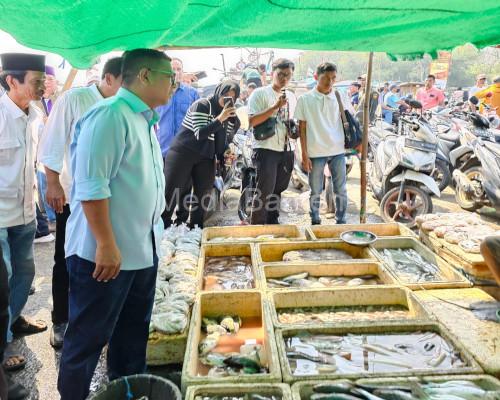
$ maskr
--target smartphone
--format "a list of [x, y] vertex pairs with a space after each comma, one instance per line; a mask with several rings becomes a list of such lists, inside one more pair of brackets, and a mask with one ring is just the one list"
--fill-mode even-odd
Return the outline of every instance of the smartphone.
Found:
[[286, 99], [286, 90], [287, 89], [283, 88], [281, 90], [281, 97], [285, 99]]
[[227, 107], [234, 107], [234, 101], [232, 97], [229, 96], [227, 97], [222, 98], [224, 99], [224, 106]]
[[202, 79], [207, 77], [207, 73], [205, 71], [202, 71], [198, 72], [194, 73], [194, 74], [198, 80]]

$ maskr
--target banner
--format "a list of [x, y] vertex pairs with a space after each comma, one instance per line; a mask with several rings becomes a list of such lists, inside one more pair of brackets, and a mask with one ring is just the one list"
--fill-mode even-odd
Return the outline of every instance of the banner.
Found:
[[451, 62], [451, 52], [447, 51], [438, 51], [438, 58], [432, 61], [430, 67], [430, 73], [436, 77], [436, 86], [441, 89], [445, 89], [449, 73]]

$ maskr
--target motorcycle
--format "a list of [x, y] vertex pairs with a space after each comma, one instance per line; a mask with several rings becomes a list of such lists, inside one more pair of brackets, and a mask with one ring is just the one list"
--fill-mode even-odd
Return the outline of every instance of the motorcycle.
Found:
[[468, 211], [474, 211], [484, 206], [491, 206], [500, 211], [500, 136], [489, 129], [490, 125], [489, 120], [479, 114], [471, 113], [471, 119], [474, 129], [464, 135], [465, 143], [457, 149], [452, 152], [451, 156], [457, 166], [453, 174], [456, 184], [455, 198], [460, 207]]
[[[411, 228], [416, 225], [416, 216], [423, 214], [431, 213], [433, 206], [429, 192], [439, 197], [440, 193], [439, 187], [431, 175], [435, 167], [437, 148], [437, 138], [427, 120], [419, 114], [413, 113], [407, 115], [400, 115], [398, 134], [384, 134], [374, 151], [372, 164], [369, 176], [370, 187], [374, 195], [380, 202], [381, 217], [388, 222], [400, 222]], [[418, 102], [413, 101], [412, 108], [422, 108]]]

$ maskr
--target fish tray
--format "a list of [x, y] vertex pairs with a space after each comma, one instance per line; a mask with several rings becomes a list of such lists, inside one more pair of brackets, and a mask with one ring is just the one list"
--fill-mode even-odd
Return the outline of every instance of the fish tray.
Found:
[[[282, 263], [278, 265], [272, 264], [265, 264], [261, 266], [262, 276], [262, 282], [261, 287], [267, 291], [292, 291], [301, 290], [301, 288], [268, 288], [266, 279], [271, 278], [278, 279], [291, 275], [307, 272], [312, 276], [321, 277], [321, 276], [332, 277], [370, 275], [377, 275], [379, 280], [385, 285], [389, 285], [396, 284], [396, 280], [392, 274], [388, 272], [380, 262], [374, 260], [362, 262], [346, 262], [342, 264], [324, 264], [311, 262], [309, 263]], [[376, 287], [380, 285], [364, 285], [364, 287]]]
[[263, 384], [259, 383], [257, 387], [255, 384], [212, 385], [196, 386], [192, 386], [187, 389], [185, 400], [194, 400], [198, 396], [243, 396], [250, 393], [266, 396], [279, 396], [283, 400], [291, 400], [292, 396], [290, 386], [285, 384]]
[[[253, 244], [243, 243], [234, 243], [230, 244], [207, 244], [201, 246], [198, 268], [198, 290], [203, 292], [205, 265], [207, 257], [243, 256], [247, 256], [251, 257], [252, 269], [254, 280], [254, 288], [245, 290], [251, 290], [260, 289], [261, 282], [256, 253]], [[211, 290], [208, 292], [212, 292], [216, 290]]]
[[[305, 232], [295, 225], [248, 225], [244, 226], [235, 226], [213, 227], [203, 229], [202, 238], [202, 244], [233, 243], [247, 243], [275, 241], [306, 240]], [[279, 238], [269, 239], [258, 239], [257, 237], [263, 235], [273, 235], [280, 236]], [[236, 238], [249, 238], [248, 240], [244, 241], [237, 240]], [[221, 242], [212, 240], [220, 237]]]
[[441, 238], [438, 238], [434, 232], [427, 232], [420, 230], [419, 239], [427, 246], [438, 255], [455, 267], [461, 269], [477, 278], [493, 279], [493, 276], [485, 261], [483, 256], [480, 254], [475, 254], [464, 252], [458, 245], [452, 244]]
[[[405, 286], [413, 290], [449, 288], [463, 288], [472, 286], [471, 282], [465, 278], [462, 274], [454, 269], [445, 261], [430, 250], [416, 239], [412, 238], [386, 238], [378, 240], [370, 246], [373, 255], [379, 259], [394, 276], [398, 284]], [[383, 257], [378, 250], [389, 249], [399, 249], [413, 249], [427, 261], [434, 264], [439, 267], [441, 274], [445, 279], [440, 281], [436, 281], [415, 283], [410, 283], [401, 279], [397, 271], [393, 270], [385, 261]]]
[[320, 225], [308, 226], [306, 229], [306, 237], [310, 240], [333, 239], [338, 239], [343, 232], [355, 230], [368, 231], [379, 237], [416, 237], [416, 235], [413, 231], [402, 224], [398, 223], [374, 223], [372, 224], [351, 224], [329, 225]]
[[[433, 375], [478, 374], [483, 372], [481, 368], [467, 350], [452, 336], [440, 325], [436, 323], [428, 323], [418, 322], [412, 325], [408, 324], [402, 325], [380, 326], [372, 324], [361, 324], [349, 327], [345, 326], [322, 328], [294, 329], [280, 329], [276, 330], [276, 338], [282, 370], [283, 377], [283, 381], [290, 384], [301, 381], [310, 380], [322, 381], [340, 379], [356, 379], [374, 377], [403, 377]], [[315, 334], [327, 334], [339, 336], [344, 336], [350, 334], [378, 334], [415, 333], [421, 331], [437, 333], [458, 351], [459, 351], [462, 359], [467, 365], [463, 367], [458, 367], [452, 370], [438, 367], [434, 369], [419, 369], [415, 368], [407, 371], [395, 372], [396, 371], [384, 372], [364, 372], [348, 373], [336, 372], [316, 374], [300, 375], [295, 375], [292, 373], [286, 353], [284, 338], [306, 333]]]
[[146, 361], [148, 366], [158, 366], [174, 364], [180, 364], [183, 362], [186, 350], [188, 335], [189, 321], [188, 319], [188, 324], [183, 333], [167, 335], [156, 331], [149, 334], [149, 336], [146, 353]]
[[442, 383], [453, 380], [471, 381], [485, 390], [500, 390], [500, 381], [488, 375], [451, 375], [449, 376], [428, 376], [418, 377], [396, 378], [375, 378], [361, 379], [353, 381], [344, 379], [321, 382], [312, 380], [295, 383], [291, 388], [293, 400], [309, 400], [313, 392], [313, 387], [318, 384], [334, 384], [344, 382], [354, 382], [367, 385], [394, 386], [404, 384], [415, 388], [418, 384], [435, 383]]
[[500, 332], [500, 324], [490, 321], [478, 320], [473, 313], [463, 307], [468, 307], [473, 303], [481, 301], [496, 301], [492, 297], [482, 290], [475, 288], [470, 289], [456, 289], [421, 291], [415, 293], [421, 304], [430, 314], [434, 315], [447, 330], [460, 341], [464, 348], [470, 352], [486, 373], [500, 377], [500, 348], [499, 344]]
[[[429, 315], [409, 289], [397, 286], [367, 286], [354, 288], [336, 288], [292, 291], [269, 292], [268, 297], [269, 312], [275, 328], [283, 329], [290, 328], [296, 329], [316, 327], [341, 326], [351, 326], [357, 323], [366, 322], [381, 325], [386, 325], [407, 323], [414, 324], [418, 321], [430, 322]], [[363, 305], [401, 305], [408, 309], [409, 319], [383, 319], [367, 321], [352, 319], [348, 321], [318, 322], [314, 324], [300, 323], [289, 324], [280, 322], [278, 311], [289, 308], [358, 306]]]
[[[218, 384], [269, 383], [281, 383], [281, 371], [273, 328], [266, 311], [261, 293], [257, 291], [246, 291], [205, 292], [198, 294], [193, 310], [187, 346], [182, 373], [182, 388], [183, 394], [187, 387], [195, 385]], [[237, 315], [243, 318], [257, 318], [261, 320], [264, 333], [264, 345], [268, 361], [269, 373], [264, 374], [242, 375], [223, 377], [198, 376], [198, 363], [199, 359], [198, 346], [201, 335], [202, 317], [215, 317], [224, 315]]]
[[[375, 258], [368, 248], [350, 245], [340, 240], [331, 240], [329, 241], [308, 241], [302, 242], [262, 243], [256, 245], [258, 250], [258, 262], [261, 264], [265, 263], [270, 265], [275, 264], [284, 264], [288, 265], [291, 263], [283, 260], [283, 256], [286, 252], [300, 250], [315, 250], [320, 249], [329, 250], [327, 249], [343, 250], [353, 257], [353, 259], [347, 260], [340, 260], [324, 261], [323, 264], [340, 264], [362, 262], [369, 260], [374, 260]], [[305, 263], [318, 263], [321, 261], [302, 261]]]

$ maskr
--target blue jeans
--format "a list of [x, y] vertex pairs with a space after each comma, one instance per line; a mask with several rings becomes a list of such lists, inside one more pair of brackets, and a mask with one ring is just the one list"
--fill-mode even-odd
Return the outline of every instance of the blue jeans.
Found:
[[393, 112], [388, 110], [383, 110], [382, 113], [383, 118], [386, 123], [391, 124], [392, 124], [393, 116]]
[[96, 264], [74, 255], [66, 259], [69, 275], [69, 323], [65, 336], [59, 371], [58, 388], [62, 400], [83, 400], [87, 398], [92, 377], [102, 350], [108, 343], [107, 357], [108, 375], [110, 380], [129, 375], [144, 373], [146, 369], [146, 349], [149, 333], [149, 326], [154, 298], [158, 259], [155, 254], [153, 267], [132, 271], [120, 271], [117, 278], [106, 283], [96, 281], [92, 276]]
[[[26, 225], [20, 225], [7, 228], [0, 228], [0, 246], [2, 247], [3, 257], [5, 262], [8, 275], [10, 292], [9, 301], [10, 322], [9, 327], [19, 317], [27, 301], [29, 293], [35, 274], [34, 251], [33, 244], [36, 228], [36, 224], [34, 220]], [[7, 335], [8, 342], [12, 342], [12, 334], [9, 328]]]
[[46, 199], [47, 181], [46, 174], [38, 170], [36, 171], [37, 175], [38, 191], [39, 199], [43, 204], [43, 208], [48, 218], [49, 222], [56, 222], [56, 217], [54, 209], [48, 205]]
[[335, 195], [336, 215], [337, 224], [346, 224], [346, 219], [347, 205], [348, 205], [346, 185], [346, 162], [344, 153], [330, 157], [311, 158], [312, 166], [312, 170], [309, 176], [309, 183], [311, 188], [310, 203], [310, 214], [312, 222], [320, 222], [319, 212], [320, 204], [320, 197], [323, 190], [324, 182], [324, 170], [325, 164], [328, 164], [332, 179], [333, 191]]

